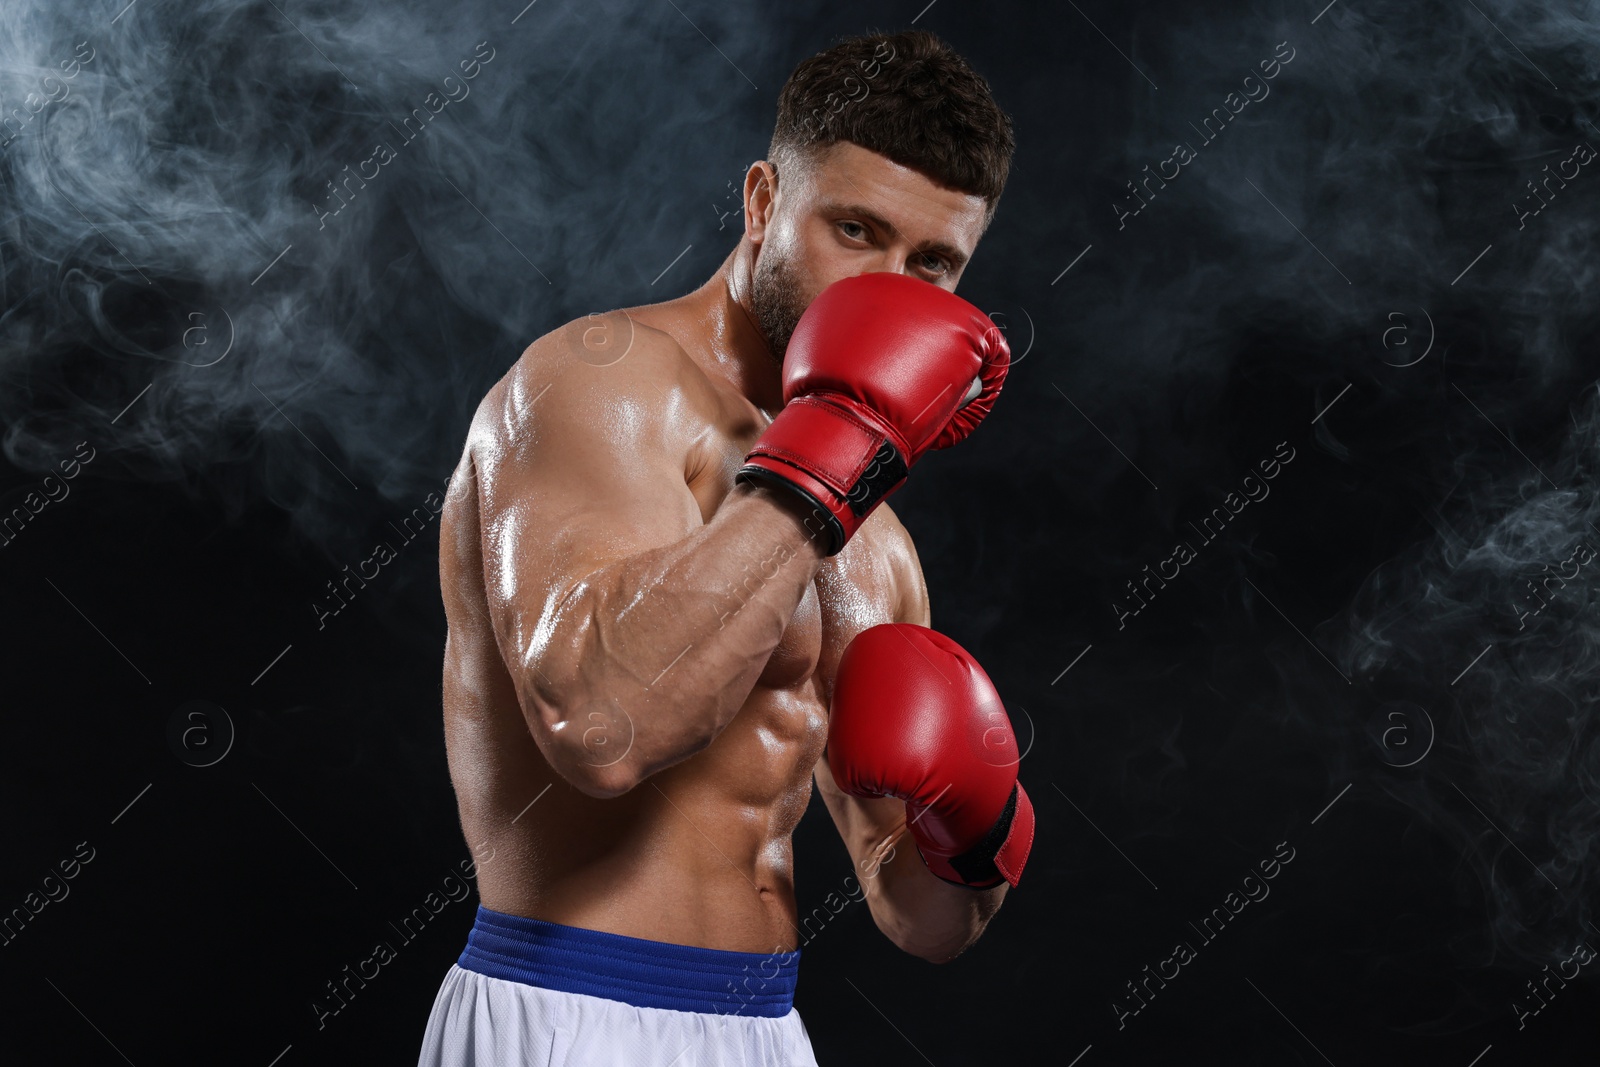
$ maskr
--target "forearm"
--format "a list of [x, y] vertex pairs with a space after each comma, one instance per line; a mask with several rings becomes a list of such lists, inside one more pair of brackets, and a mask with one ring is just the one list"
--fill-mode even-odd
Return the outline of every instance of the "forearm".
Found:
[[1000, 907], [1009, 886], [1004, 880], [991, 889], [976, 890], [953, 885], [928, 872], [909, 834], [902, 826], [886, 837], [864, 864], [862, 883], [876, 925], [903, 951], [935, 963], [948, 962], [973, 944]]
[[709, 523], [677, 542], [618, 560], [583, 577], [542, 615], [537, 631], [524, 645], [521, 686], [533, 729], [547, 731], [545, 747], [565, 777], [594, 795], [616, 795], [708, 746], [743, 705], [823, 559], [824, 538], [809, 536], [798, 508], [776, 490], [736, 485]]

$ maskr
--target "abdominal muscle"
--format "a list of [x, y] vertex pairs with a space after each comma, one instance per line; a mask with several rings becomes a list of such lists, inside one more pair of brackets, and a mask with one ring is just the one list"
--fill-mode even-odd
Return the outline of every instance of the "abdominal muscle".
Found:
[[555, 774], [536, 746], [520, 711], [510, 680], [496, 659], [479, 673], [496, 676], [482, 693], [457, 692], [448, 676], [445, 694], [447, 751], [465, 834], [476, 864], [481, 901], [490, 909], [567, 925], [672, 943], [747, 952], [791, 951], [798, 943], [791, 834], [809, 802], [813, 770], [826, 742], [827, 718], [813, 679], [821, 633], [815, 587], [804, 595], [789, 628], [738, 715], [707, 749], [652, 776], [622, 796], [604, 799], [586, 796]]

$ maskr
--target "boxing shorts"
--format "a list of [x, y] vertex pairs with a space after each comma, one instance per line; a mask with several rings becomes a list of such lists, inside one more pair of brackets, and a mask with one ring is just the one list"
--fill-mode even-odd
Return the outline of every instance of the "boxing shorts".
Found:
[[817, 1067], [806, 1030], [792, 1003], [800, 952], [768, 954], [727, 951], [634, 938], [501, 913], [480, 906], [464, 952], [443, 979], [426, 1027], [418, 1067], [565, 1067], [569, 1065], [624, 1065], [636, 1067]]

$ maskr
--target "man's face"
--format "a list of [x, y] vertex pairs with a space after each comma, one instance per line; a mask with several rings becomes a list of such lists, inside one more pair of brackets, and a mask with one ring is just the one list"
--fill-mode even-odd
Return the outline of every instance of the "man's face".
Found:
[[983, 231], [986, 203], [982, 197], [944, 188], [922, 174], [850, 142], [836, 142], [815, 159], [806, 172], [779, 174], [777, 196], [752, 194], [751, 239], [758, 244], [751, 294], [752, 312], [773, 354], [781, 361], [801, 313], [824, 288], [840, 279], [874, 271], [893, 271], [916, 277], [953, 291]]

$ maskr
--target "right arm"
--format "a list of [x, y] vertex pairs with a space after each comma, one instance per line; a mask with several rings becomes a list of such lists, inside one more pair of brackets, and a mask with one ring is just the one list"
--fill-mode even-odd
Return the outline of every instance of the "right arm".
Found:
[[[467, 444], [481, 527], [485, 590], [495, 638], [530, 732], [556, 773], [590, 796], [613, 797], [708, 746], [742, 707], [823, 559], [823, 538], [808, 536], [798, 508], [776, 489], [737, 485], [707, 521], [687, 484], [683, 463], [682, 404], [687, 358], [670, 338], [630, 321], [621, 312], [606, 316], [604, 326], [576, 322], [537, 341], [480, 407]], [[583, 335], [603, 327], [632, 332], [632, 346], [621, 361], [599, 367], [581, 359]]]

